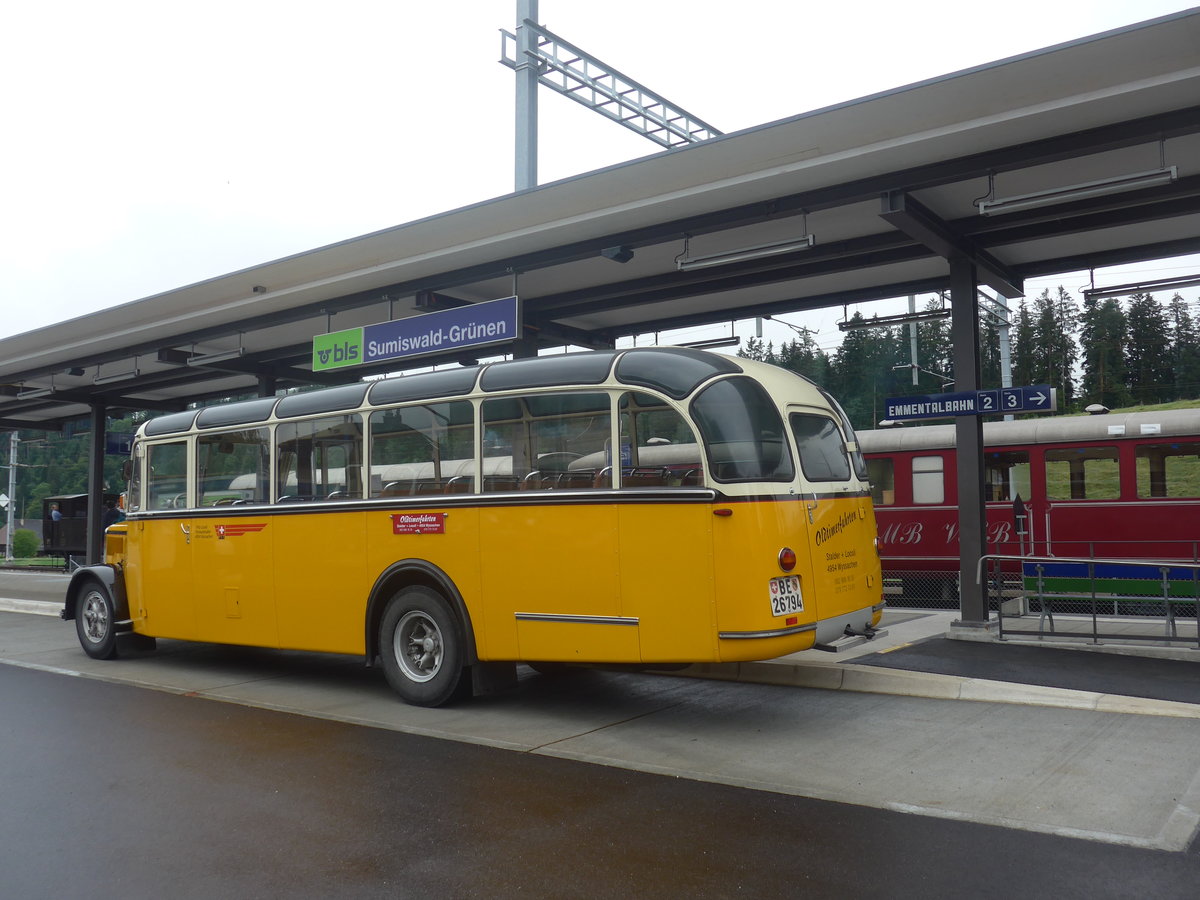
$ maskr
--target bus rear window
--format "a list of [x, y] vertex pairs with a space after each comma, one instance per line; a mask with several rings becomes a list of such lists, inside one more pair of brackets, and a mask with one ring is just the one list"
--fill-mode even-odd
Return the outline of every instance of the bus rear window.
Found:
[[722, 482], [757, 481], [792, 481], [794, 469], [784, 432], [784, 423], [772, 400], [763, 387], [748, 377], [733, 377], [715, 383], [703, 389], [692, 403], [691, 410], [704, 438], [710, 459], [710, 469], [714, 478]]

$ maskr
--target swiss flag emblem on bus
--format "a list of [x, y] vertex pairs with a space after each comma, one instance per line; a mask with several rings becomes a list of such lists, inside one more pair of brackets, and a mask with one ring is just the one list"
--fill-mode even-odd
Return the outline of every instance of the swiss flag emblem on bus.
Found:
[[238, 537], [250, 533], [255, 533], [260, 532], [265, 529], [267, 523], [235, 523], [229, 524], [223, 523], [217, 525], [215, 530], [219, 540], [223, 540], [227, 537]]

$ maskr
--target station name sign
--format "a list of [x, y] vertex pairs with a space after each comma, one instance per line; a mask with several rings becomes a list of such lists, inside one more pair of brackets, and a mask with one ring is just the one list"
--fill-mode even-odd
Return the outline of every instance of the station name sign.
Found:
[[1037, 385], [985, 390], [891, 398], [885, 400], [885, 418], [898, 421], [910, 419], [951, 417], [965, 415], [1003, 415], [1021, 413], [1051, 412], [1057, 409], [1056, 390], [1047, 385]]
[[520, 337], [520, 310], [517, 296], [513, 296], [442, 311], [315, 336], [313, 340], [313, 371], [368, 364], [513, 342]]

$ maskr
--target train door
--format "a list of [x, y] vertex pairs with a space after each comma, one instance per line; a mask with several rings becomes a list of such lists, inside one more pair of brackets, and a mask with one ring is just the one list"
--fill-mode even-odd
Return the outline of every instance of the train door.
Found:
[[1028, 555], [1032, 552], [1040, 531], [1038, 516], [1041, 504], [1035, 500], [1032, 489], [1030, 455], [1026, 449], [985, 450], [985, 491], [987, 526], [986, 553], [1015, 556]]

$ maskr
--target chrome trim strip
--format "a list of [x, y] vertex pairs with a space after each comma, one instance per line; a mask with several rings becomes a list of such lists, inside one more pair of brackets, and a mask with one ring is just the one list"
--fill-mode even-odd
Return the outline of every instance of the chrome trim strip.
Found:
[[817, 630], [817, 622], [788, 628], [770, 631], [750, 632], [718, 632], [718, 638], [726, 640], [761, 639], [792, 635]]
[[633, 626], [639, 626], [639, 619], [635, 617], [595, 616], [560, 614], [532, 613], [525, 613], [517, 612], [514, 617], [520, 621], [536, 621], [562, 623]]
[[883, 601], [877, 604], [876, 604], [871, 607], [872, 612], [883, 611], [886, 607], [886, 601]]

